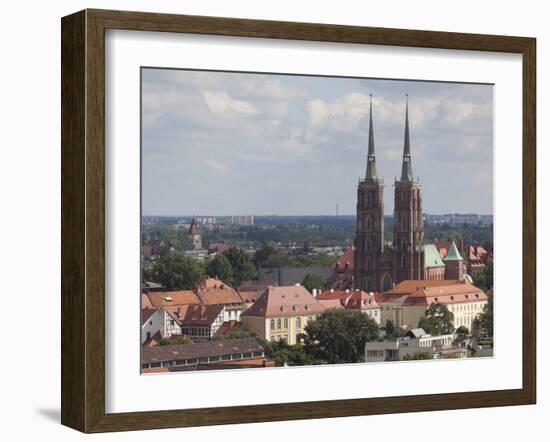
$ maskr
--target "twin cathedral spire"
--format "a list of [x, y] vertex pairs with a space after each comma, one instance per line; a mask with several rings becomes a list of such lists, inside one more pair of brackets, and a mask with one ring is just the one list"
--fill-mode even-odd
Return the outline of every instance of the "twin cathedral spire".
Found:
[[412, 168], [409, 126], [408, 95], [406, 99], [405, 114], [405, 128], [401, 174], [400, 179], [395, 181], [394, 187], [393, 234], [391, 242], [386, 241], [384, 223], [384, 182], [377, 176], [372, 103], [372, 95], [370, 96], [368, 150], [365, 179], [360, 181], [357, 190], [357, 216], [354, 258], [354, 288], [369, 291], [385, 291], [404, 280], [424, 278], [424, 262], [422, 204], [420, 185], [414, 180]]
[[[378, 179], [376, 165], [374, 134], [373, 115], [372, 104], [372, 94], [370, 94], [369, 119], [368, 155], [367, 156], [367, 166], [365, 179], [368, 181], [377, 181]], [[400, 181], [405, 182], [413, 182], [413, 176], [411, 159], [409, 126], [408, 105], [408, 94], [406, 94], [405, 123], [404, 148], [403, 151], [401, 177]]]

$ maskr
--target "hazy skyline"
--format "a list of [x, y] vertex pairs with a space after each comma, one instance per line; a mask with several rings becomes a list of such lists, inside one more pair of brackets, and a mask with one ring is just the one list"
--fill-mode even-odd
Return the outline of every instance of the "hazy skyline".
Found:
[[385, 214], [393, 213], [393, 180], [400, 174], [405, 120], [405, 93], [409, 94], [410, 135], [413, 172], [422, 185], [424, 212], [435, 214], [450, 213], [492, 214], [493, 195], [493, 87], [489, 85], [405, 81], [155, 69], [142, 69], [142, 209], [144, 215], [220, 215], [243, 214], [266, 215], [334, 215], [337, 203], [341, 215], [355, 215], [357, 180], [365, 174], [368, 139], [369, 95], [372, 91], [374, 130], [378, 175], [385, 180]]

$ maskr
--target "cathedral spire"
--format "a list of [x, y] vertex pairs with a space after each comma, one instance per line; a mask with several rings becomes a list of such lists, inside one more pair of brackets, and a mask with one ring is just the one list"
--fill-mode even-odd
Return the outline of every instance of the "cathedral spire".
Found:
[[408, 93], [406, 96], [406, 112], [405, 131], [404, 146], [402, 167], [401, 180], [407, 182], [412, 182], [413, 178], [410, 148], [409, 123], [408, 112]]
[[370, 102], [369, 125], [368, 155], [367, 160], [366, 180], [372, 181], [376, 181], [378, 179], [377, 175], [376, 166], [375, 153], [374, 136], [373, 129], [372, 106], [372, 94], [370, 94]]

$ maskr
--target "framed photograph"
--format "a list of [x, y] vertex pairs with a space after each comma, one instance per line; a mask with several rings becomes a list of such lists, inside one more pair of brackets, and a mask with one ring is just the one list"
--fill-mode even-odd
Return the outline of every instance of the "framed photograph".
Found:
[[98, 10], [87, 10], [62, 18], [62, 423], [84, 433], [530, 404], [536, 401], [536, 183], [535, 128], [536, 43], [534, 38]]

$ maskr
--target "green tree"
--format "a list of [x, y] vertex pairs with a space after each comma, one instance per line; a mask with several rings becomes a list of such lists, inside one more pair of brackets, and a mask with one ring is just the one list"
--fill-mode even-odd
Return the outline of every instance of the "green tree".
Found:
[[432, 355], [430, 353], [426, 352], [417, 352], [412, 355], [410, 354], [406, 354], [403, 356], [403, 360], [407, 361], [408, 360], [424, 360], [433, 359]]
[[236, 287], [240, 285], [242, 281], [251, 279], [255, 273], [255, 268], [251, 261], [242, 249], [235, 247], [231, 247], [223, 253], [228, 260], [231, 265], [233, 272], [232, 284]]
[[266, 355], [274, 361], [276, 366], [285, 366], [283, 365], [293, 366], [310, 365], [322, 362], [321, 361], [317, 361], [305, 351], [305, 346], [298, 344], [290, 345], [283, 340], [276, 341], [264, 341], [264, 347]]
[[493, 262], [490, 258], [483, 269], [475, 274], [473, 278], [473, 284], [477, 287], [481, 288], [485, 291], [490, 291], [493, 287]]
[[306, 274], [302, 282], [302, 284], [307, 290], [311, 292], [315, 289], [320, 290], [324, 289], [326, 286], [326, 281], [320, 276], [316, 274], [307, 273], [309, 274]]
[[151, 273], [155, 281], [160, 283], [168, 289], [176, 289], [185, 290], [192, 289], [204, 276], [204, 270], [201, 264], [193, 258], [177, 253], [171, 253], [161, 257], [154, 265]]
[[493, 338], [493, 291], [491, 290], [488, 294], [488, 303], [484, 306], [484, 310], [478, 317], [478, 321], [479, 329], [481, 333]]
[[169, 338], [164, 338], [159, 341], [159, 345], [163, 346], [168, 345], [170, 345], [191, 344], [193, 342], [189, 337], [185, 336], [173, 336]]
[[387, 320], [385, 325], [386, 337], [390, 338], [394, 337], [393, 336], [396, 328], [392, 320]]
[[377, 323], [366, 315], [358, 311], [335, 309], [329, 309], [307, 324], [305, 328], [304, 342], [306, 353], [316, 360], [320, 360], [329, 363], [347, 363], [364, 361], [365, 342], [376, 341], [379, 336], [379, 329]]
[[274, 247], [268, 243], [264, 243], [255, 253], [253, 259], [254, 264], [258, 267], [261, 267], [265, 261], [269, 259], [272, 256], [276, 256], [278, 253], [275, 247]]
[[419, 322], [418, 326], [423, 329], [429, 334], [434, 335], [451, 334], [454, 330], [453, 322], [454, 318], [453, 313], [449, 311], [446, 305], [439, 303], [432, 303], [426, 311], [425, 316]]
[[233, 278], [233, 269], [229, 260], [225, 255], [221, 254], [217, 254], [212, 260], [210, 260], [206, 266], [206, 274], [211, 277], [215, 277], [227, 283], [232, 282]]
[[240, 327], [236, 327], [232, 329], [227, 333], [222, 335], [217, 335], [212, 338], [212, 340], [216, 340], [218, 341], [222, 340], [235, 339], [241, 339], [251, 337], [257, 337], [257, 334], [253, 332], [247, 332], [240, 328]]

